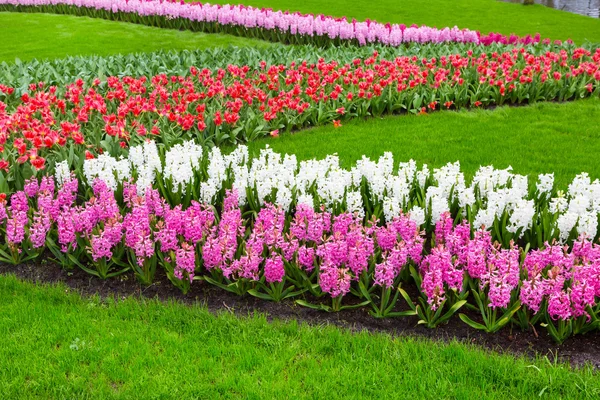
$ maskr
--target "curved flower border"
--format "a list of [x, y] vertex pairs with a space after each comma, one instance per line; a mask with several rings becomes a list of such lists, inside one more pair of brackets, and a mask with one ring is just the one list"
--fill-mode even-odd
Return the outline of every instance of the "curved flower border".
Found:
[[[290, 43], [301, 44], [312, 43], [325, 44], [329, 42], [353, 42], [359, 45], [378, 43], [391, 46], [399, 46], [405, 43], [442, 43], [449, 42], [472, 43], [487, 45], [494, 43], [513, 44], [527, 44], [538, 43], [542, 40], [539, 34], [520, 37], [513, 34], [507, 36], [497, 33], [482, 34], [475, 30], [446, 27], [442, 29], [426, 26], [380, 23], [370, 20], [362, 22], [322, 15], [304, 14], [298, 12], [278, 11], [241, 5], [213, 5], [196, 2], [189, 3], [174, 1], [152, 0], [0, 0], [0, 5], [9, 10], [24, 11], [28, 9], [71, 14], [76, 13], [92, 16], [173, 28], [199, 30], [208, 32], [223, 31], [234, 34]], [[550, 39], [544, 39], [544, 43], [550, 43]]]

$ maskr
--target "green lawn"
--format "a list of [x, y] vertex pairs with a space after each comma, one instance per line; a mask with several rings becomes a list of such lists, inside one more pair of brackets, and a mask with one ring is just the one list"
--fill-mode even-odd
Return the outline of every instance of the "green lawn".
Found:
[[155, 28], [132, 24], [80, 17], [45, 14], [15, 13], [0, 12], [0, 24], [1, 30], [0, 61], [13, 62], [17, 57], [22, 60], [53, 58], [58, 58], [70, 55], [106, 55], [122, 53], [147, 52], [163, 49], [168, 50], [194, 49], [232, 45], [245, 46], [268, 46], [267, 42], [228, 35], [216, 35]]
[[47, 286], [24, 283], [11, 276], [0, 276], [0, 333], [4, 339], [0, 351], [0, 399], [31, 398], [135, 398], [139, 399], [168, 398], [301, 398], [492, 399], [557, 398], [566, 399], [597, 398], [600, 394], [600, 377], [588, 369], [574, 371], [563, 365], [552, 365], [542, 360], [534, 361], [486, 352], [471, 346], [455, 343], [443, 345], [421, 339], [395, 338], [383, 334], [353, 333], [332, 327], [311, 327], [295, 322], [267, 322], [264, 316], [256, 315], [242, 318], [227, 314], [213, 315], [200, 305], [188, 306], [151, 300], [134, 299], [103, 301], [97, 298], [84, 298], [69, 292], [65, 286]]
[[[343, 16], [360, 20], [373, 19], [382, 22], [402, 23], [406, 25], [421, 24], [440, 27], [453, 26], [478, 30], [484, 33], [499, 32], [506, 34], [515, 33], [521, 35], [540, 33], [544, 37], [563, 40], [569, 38], [580, 44], [585, 40], [600, 42], [600, 19], [583, 16], [556, 10], [542, 6], [526, 6], [502, 2], [495, 0], [379, 0], [375, 1], [363, 0], [348, 1], [344, 0], [331, 0], [327, 1], [317, 0], [240, 0], [243, 4], [280, 10], [300, 11], [306, 13], [322, 14], [336, 16]], [[228, 4], [237, 4], [237, 1], [217, 0], [213, 3]]]
[[600, 165], [597, 158], [600, 151], [600, 99], [594, 98], [564, 104], [544, 103], [523, 107], [502, 107], [492, 111], [482, 110], [454, 112], [448, 111], [437, 112], [427, 115], [409, 115], [345, 122], [341, 128], [326, 126], [258, 141], [248, 144], [253, 152], [267, 145], [280, 152], [295, 153], [299, 159], [322, 158], [328, 154], [337, 153], [345, 166], [349, 167], [364, 154], [375, 159], [387, 151], [392, 151], [397, 162], [411, 159], [436, 167], [459, 160], [463, 170], [469, 174], [474, 173], [480, 165], [493, 165], [501, 169], [511, 165], [517, 173], [534, 175], [554, 172], [557, 184], [565, 188], [575, 175], [581, 172], [588, 172], [592, 178], [600, 178]]

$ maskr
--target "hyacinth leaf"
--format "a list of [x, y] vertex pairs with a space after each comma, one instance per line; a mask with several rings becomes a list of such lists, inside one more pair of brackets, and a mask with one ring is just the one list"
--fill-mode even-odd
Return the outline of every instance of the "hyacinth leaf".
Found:
[[512, 318], [515, 313], [521, 308], [521, 304], [520, 301], [516, 301], [512, 306], [508, 308], [502, 316], [495, 324], [490, 331], [490, 333], [493, 333], [497, 331], [506, 325]]
[[416, 311], [410, 310], [406, 310], [408, 311], [394, 312], [390, 312], [385, 315], [388, 317], [408, 317], [417, 315]]
[[464, 322], [473, 328], [476, 329], [480, 330], [485, 331], [487, 330], [486, 326], [476, 322], [470, 319], [469, 317], [462, 313], [459, 313], [459, 318]]
[[11, 256], [7, 253], [4, 250], [0, 249], [0, 253], [1, 257], [0, 256], [0, 261], [5, 262], [11, 264], [13, 264], [13, 257]]
[[[457, 302], [440, 318], [439, 319], [437, 323], [444, 323], [448, 321], [466, 302], [466, 300], [461, 300]], [[439, 308], [442, 309], [442, 307]]]
[[228, 284], [224, 284], [217, 281], [210, 277], [206, 276], [204, 279], [209, 283], [216, 286], [220, 288], [236, 294], [242, 294], [244, 293], [240, 293], [240, 290], [237, 284], [237, 282], [233, 282]]
[[369, 292], [370, 291], [366, 289], [365, 284], [361, 281], [359, 281], [359, 286], [360, 292], [365, 299], [369, 302], [372, 303], [373, 307], [378, 310], [377, 306], [373, 302]]
[[324, 304], [313, 304], [308, 302], [304, 300], [298, 299], [300, 300], [296, 300], [296, 303], [302, 306], [317, 310], [321, 310], [323, 311], [330, 312], [332, 311], [332, 307]]
[[489, 326], [488, 318], [485, 306], [484, 305], [480, 295], [478, 291], [472, 288], [472, 292], [480, 311], [480, 313], [484, 321], [485, 327]]
[[363, 301], [365, 302], [357, 303], [359, 304], [341, 306], [340, 308], [340, 312], [342, 310], [346, 310], [360, 308], [365, 306], [369, 304], [371, 302], [367, 301]]
[[282, 300], [298, 296], [308, 290], [307, 288], [301, 289], [294, 291], [295, 287], [293, 285], [289, 287], [282, 293], [281, 298]]
[[410, 265], [409, 270], [410, 268], [410, 274], [412, 277], [420, 293], [421, 292], [422, 293], [421, 285], [421, 281], [422, 281], [421, 277], [413, 265]]
[[93, 269], [85, 267], [82, 263], [77, 263], [77, 264], [81, 269], [87, 273], [97, 277], [101, 279], [105, 279], [108, 277], [104, 275]]
[[258, 291], [255, 289], [250, 289], [247, 293], [255, 297], [265, 300], [270, 300], [268, 301], [274, 300], [273, 297], [265, 293], [262, 293]]
[[[584, 334], [600, 327], [600, 321], [597, 315], [591, 307], [587, 305], [586, 309], [587, 315], [580, 316], [579, 319], [574, 322], [573, 334]], [[588, 322], [588, 315], [589, 319], [592, 322]]]
[[48, 248], [54, 256], [56, 258], [50, 260], [56, 262], [64, 268], [71, 268], [73, 267], [69, 260], [65, 255], [56, 245], [54, 241], [48, 236], [46, 239]]
[[[89, 269], [84, 266], [83, 265], [74, 255], [70, 253], [66, 253], [67, 256], [69, 260], [70, 261], [75, 265], [87, 272]], [[92, 270], [89, 270], [93, 272], [88, 272], [90, 273], [96, 276], [98, 276], [97, 272]]]
[[570, 322], [565, 324], [565, 321], [559, 320], [558, 323], [559, 326], [558, 329], [555, 327], [553, 322], [548, 318], [549, 322], [540, 324], [542, 327], [546, 328], [548, 332], [553, 339], [557, 344], [562, 344], [571, 334], [572, 330]]
[[407, 304], [416, 315], [417, 312], [417, 307], [411, 299], [406, 291], [399, 287], [398, 286], [398, 291], [402, 296], [406, 302]]
[[[389, 302], [389, 306], [384, 310], [384, 315], [389, 316], [391, 312], [391, 311], [397, 302], [399, 294], [400, 294], [399, 291], [396, 291], [393, 298], [391, 302]], [[413, 312], [411, 309], [410, 311], [406, 311], [411, 313]]]

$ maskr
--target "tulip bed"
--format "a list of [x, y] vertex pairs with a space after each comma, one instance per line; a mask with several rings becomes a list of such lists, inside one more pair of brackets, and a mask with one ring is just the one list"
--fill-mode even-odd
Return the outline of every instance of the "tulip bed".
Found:
[[282, 155], [266, 149], [253, 158], [241, 144], [321, 125], [340, 127], [351, 119], [406, 113], [422, 115], [441, 110], [460, 110], [599, 97], [600, 91], [600, 47], [524, 36], [483, 35], [474, 30], [381, 24], [236, 6], [216, 6], [165, 1], [30, 1], [0, 0], [0, 11], [49, 12], [96, 17], [185, 30], [226, 33], [283, 43], [268, 49], [227, 49], [6, 64], [0, 66], [0, 261], [18, 265], [48, 257], [66, 269], [78, 268], [102, 280], [132, 273], [142, 285], [152, 285], [159, 267], [183, 294], [202, 281], [238, 295], [250, 295], [269, 301], [293, 300], [299, 305], [330, 312], [363, 307], [376, 318], [417, 316], [419, 323], [433, 329], [455, 317], [474, 329], [492, 333], [509, 326], [528, 331], [543, 327], [556, 342], [600, 328], [600, 250], [599, 239], [600, 182], [581, 172], [567, 188], [555, 188], [553, 174], [541, 174], [534, 182], [509, 170], [483, 166], [468, 181], [457, 162], [432, 170], [413, 161], [398, 164], [388, 152], [376, 162], [364, 157], [348, 170], [341, 167], [337, 155], [298, 163], [294, 155]]
[[30, 83], [24, 91], [0, 83], [0, 142], [2, 153], [0, 168], [8, 174], [0, 182], [1, 191], [22, 189], [25, 179], [45, 168], [47, 158], [52, 172], [56, 159], [67, 159], [72, 169], [82, 163], [84, 153], [89, 157], [104, 152], [117, 155], [128, 147], [144, 141], [147, 136], [153, 136], [167, 148], [184, 140], [194, 139], [205, 145], [218, 145], [252, 141], [265, 136], [277, 136], [280, 132], [331, 123], [338, 127], [345, 119], [403, 112], [423, 114], [441, 109], [449, 110], [507, 104], [520, 104], [545, 100], [563, 101], [599, 95], [600, 91], [600, 50], [571, 47], [544, 51], [537, 55], [520, 46], [500, 53], [475, 52], [420, 59], [416, 56], [400, 56], [393, 59], [381, 59], [377, 50], [369, 57], [345, 63], [320, 59], [314, 63], [267, 64], [264, 60], [256, 68], [231, 64], [216, 70], [191, 66], [187, 75], [159, 74], [151, 77], [111, 76], [86, 83], [82, 78], [62, 86], [48, 85], [44, 82]]

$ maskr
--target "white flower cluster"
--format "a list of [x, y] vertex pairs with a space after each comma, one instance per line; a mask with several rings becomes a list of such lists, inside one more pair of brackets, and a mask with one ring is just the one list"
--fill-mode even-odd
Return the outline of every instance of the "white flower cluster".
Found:
[[[95, 179], [99, 178], [105, 182], [107, 186], [114, 190], [117, 188], [118, 183], [131, 178], [131, 163], [129, 159], [122, 158], [118, 160], [106, 154], [101, 154], [96, 158], [84, 161], [83, 172], [87, 182], [91, 185]], [[60, 184], [63, 180], [58, 177], [58, 168], [56, 168], [57, 180]]]
[[[191, 183], [198, 185], [201, 202], [212, 203], [217, 193], [230, 185], [238, 191], [241, 204], [248, 202], [247, 193], [253, 193], [252, 200], [261, 205], [266, 201], [272, 202], [288, 210], [295, 204], [324, 205], [329, 211], [344, 204], [346, 210], [364, 215], [368, 206], [379, 207], [387, 222], [404, 210], [421, 226], [427, 221], [433, 226], [443, 213], [462, 208], [464, 217], [469, 207], [475, 228], [484, 226], [490, 230], [495, 221], [506, 220], [506, 230], [521, 237], [540, 216], [542, 205], [557, 223], [552, 226], [564, 241], [575, 228], [578, 234], [596, 235], [600, 210], [600, 181], [592, 182], [587, 174], [578, 175], [571, 184], [567, 193], [558, 192], [554, 198], [554, 174], [539, 175], [535, 188], [530, 192], [528, 177], [512, 173], [512, 168], [496, 169], [491, 166], [481, 167], [468, 184], [458, 161], [430, 171], [426, 165], [419, 169], [415, 161], [400, 163], [396, 169], [392, 153], [386, 153], [376, 161], [363, 156], [350, 170], [342, 168], [338, 155], [330, 155], [321, 160], [314, 159], [298, 162], [294, 155], [280, 154], [267, 147], [261, 150], [258, 156], [250, 159], [247, 146], [239, 146], [229, 154], [223, 154], [218, 147], [204, 153], [200, 146], [190, 142], [174, 146], [166, 152], [163, 163], [154, 142], [147, 142], [142, 145], [132, 148], [128, 158], [118, 160], [106, 155], [85, 161], [83, 171], [89, 185], [97, 178], [104, 179], [113, 190], [118, 182], [135, 176], [139, 193], [154, 183], [158, 173], [173, 183], [173, 191], [182, 190]], [[66, 164], [57, 164], [56, 174], [59, 184], [69, 173]]]
[[185, 187], [194, 179], [194, 173], [199, 167], [203, 154], [202, 147], [192, 141], [188, 141], [183, 144], [177, 144], [168, 151], [165, 156], [165, 164], [163, 172], [164, 179], [170, 179], [172, 183], [172, 190], [175, 192], [180, 190], [185, 194]]
[[[450, 206], [455, 203], [462, 209], [469, 207], [473, 210], [477, 210], [473, 224], [477, 228], [482, 227], [491, 228], [496, 218], [500, 220], [505, 212], [509, 217], [509, 223], [506, 227], [508, 232], [521, 235], [531, 227], [535, 213], [535, 202], [528, 199], [528, 181], [526, 176], [513, 174], [510, 167], [501, 171], [490, 166], [480, 167], [473, 178], [470, 185], [466, 185], [464, 175], [460, 170], [460, 163], [456, 162], [435, 170], [433, 174], [436, 185], [427, 188], [427, 199], [431, 209], [432, 225], [437, 222], [442, 213], [449, 211]], [[552, 185], [548, 190], [552, 191]]]
[[598, 227], [598, 216], [600, 213], [600, 181], [596, 180], [593, 183], [587, 173], [582, 173], [574, 178], [568, 189], [568, 198], [565, 197], [563, 193], [559, 193], [557, 197], [552, 199], [550, 203], [550, 211], [559, 214], [557, 221], [557, 225], [560, 232], [560, 239], [564, 241], [568, 238], [570, 233], [576, 228], [578, 235], [585, 235], [588, 237], [592, 237], [596, 235]]
[[148, 141], [143, 142], [143, 145], [132, 147], [129, 152], [129, 161], [137, 173], [136, 185], [139, 193], [144, 193], [147, 188], [152, 186], [156, 178], [156, 172], [162, 172], [162, 164], [155, 141]]

